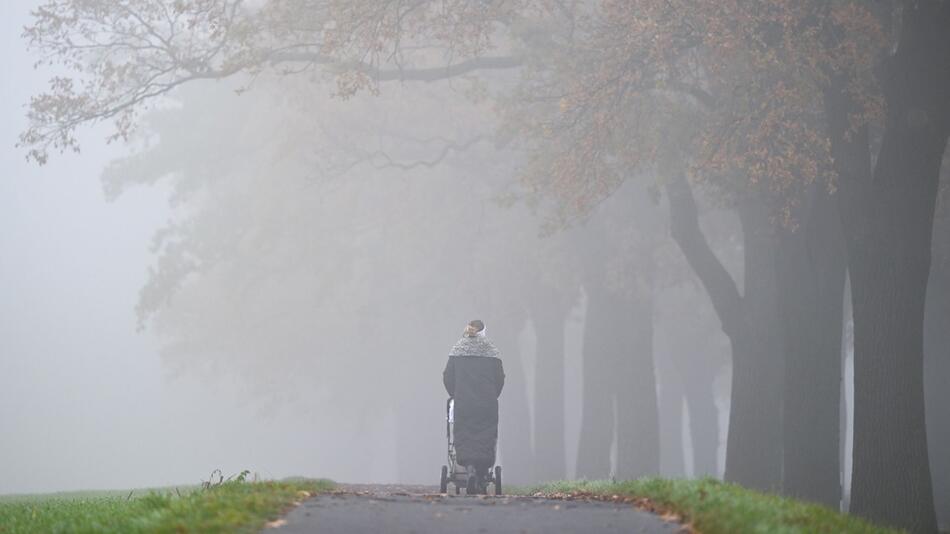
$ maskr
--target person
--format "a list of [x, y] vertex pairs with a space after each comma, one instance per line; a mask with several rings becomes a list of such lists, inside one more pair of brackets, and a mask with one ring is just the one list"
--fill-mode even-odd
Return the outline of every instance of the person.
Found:
[[447, 392], [454, 400], [454, 438], [458, 464], [468, 470], [467, 493], [484, 493], [488, 474], [495, 461], [498, 420], [498, 398], [503, 388], [505, 376], [499, 352], [487, 338], [485, 324], [480, 320], [473, 320], [465, 327], [462, 337], [451, 350], [443, 374], [443, 381]]

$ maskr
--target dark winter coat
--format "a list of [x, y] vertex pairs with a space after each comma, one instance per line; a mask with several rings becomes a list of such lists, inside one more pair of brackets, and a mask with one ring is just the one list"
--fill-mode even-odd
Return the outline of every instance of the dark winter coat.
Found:
[[458, 460], [461, 465], [485, 464], [494, 465], [498, 422], [498, 398], [502, 390], [505, 377], [502, 362], [497, 356], [498, 352], [490, 342], [483, 338], [467, 337], [459, 341], [451, 352], [443, 374], [443, 380], [448, 394], [454, 398], [454, 430], [455, 444]]

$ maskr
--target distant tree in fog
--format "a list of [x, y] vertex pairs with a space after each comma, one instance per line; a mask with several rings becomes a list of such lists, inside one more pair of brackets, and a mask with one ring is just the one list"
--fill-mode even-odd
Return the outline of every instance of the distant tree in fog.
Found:
[[583, 286], [586, 297], [586, 307], [583, 342], [583, 408], [577, 464], [577, 476], [590, 479], [604, 478], [611, 474], [611, 445], [616, 442], [616, 476], [625, 479], [653, 476], [660, 472], [660, 427], [654, 359], [654, 325], [657, 275], [656, 250], [661, 239], [659, 219], [660, 211], [641, 184], [633, 182], [596, 208], [584, 225], [574, 250], [586, 259], [583, 266]]

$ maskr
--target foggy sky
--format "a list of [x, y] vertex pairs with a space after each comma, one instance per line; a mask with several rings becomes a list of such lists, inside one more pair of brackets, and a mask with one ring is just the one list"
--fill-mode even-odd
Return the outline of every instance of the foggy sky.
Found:
[[171, 376], [159, 359], [159, 343], [148, 331], [137, 335], [134, 307], [152, 258], [147, 248], [152, 235], [169, 217], [167, 194], [161, 187], [132, 190], [111, 204], [105, 201], [99, 176], [105, 164], [125, 151], [124, 147], [104, 145], [104, 128], [82, 131], [83, 153], [54, 158], [42, 168], [24, 161], [24, 151], [12, 147], [25, 124], [25, 105], [31, 95], [43, 90], [48, 72], [35, 72], [20, 35], [33, 1], [0, 2], [3, 77], [0, 81], [0, 217], [0, 427], [0, 493], [39, 492], [79, 489], [118, 488], [197, 483], [217, 467], [227, 475], [249, 468], [268, 478], [296, 475], [339, 477], [347, 475], [329, 455], [338, 445], [324, 444], [323, 455], [312, 454], [317, 431], [304, 423], [308, 414], [246, 400], [245, 385], [226, 380], [202, 383], [199, 377]]

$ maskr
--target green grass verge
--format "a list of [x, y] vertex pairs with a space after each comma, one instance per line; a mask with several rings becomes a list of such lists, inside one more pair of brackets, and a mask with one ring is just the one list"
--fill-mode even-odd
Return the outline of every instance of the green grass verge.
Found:
[[179, 486], [172, 486], [117, 490], [87, 490], [46, 493], [18, 494], [10, 494], [0, 495], [0, 505], [26, 502], [31, 503], [52, 500], [92, 500], [106, 498], [120, 498], [127, 499], [155, 492], [160, 493], [169, 493], [184, 494], [200, 489], [201, 485], [183, 485]]
[[291, 504], [310, 494], [332, 490], [334, 483], [324, 480], [293, 479], [295, 480], [255, 482], [229, 481], [205, 489], [191, 488], [182, 492], [170, 490], [152, 490], [145, 493], [131, 492], [81, 492], [61, 494], [8, 497], [0, 500], [0, 534], [48, 533], [131, 533], [255, 532], [264, 526], [267, 521], [274, 520]]
[[640, 480], [621, 482], [597, 481], [557, 482], [534, 488], [531, 493], [541, 493], [548, 496], [569, 495], [611, 498], [616, 495], [621, 498], [646, 499], [659, 510], [672, 512], [703, 534], [752, 533], [787, 534], [839, 533], [848, 534], [893, 534], [901, 531], [876, 526], [864, 520], [838, 512], [827, 507], [754, 491], [735, 485], [712, 479], [688, 480], [674, 480], [655, 478], [645, 478]]

